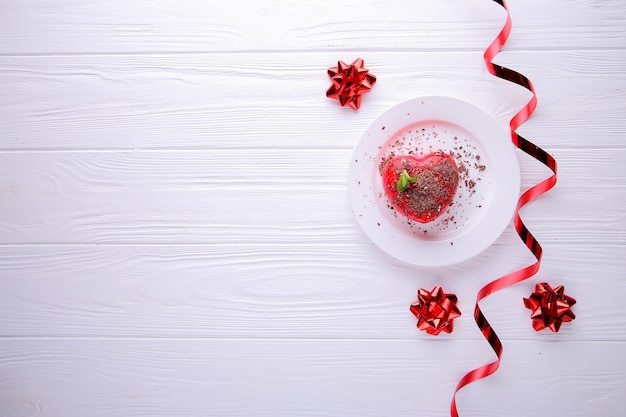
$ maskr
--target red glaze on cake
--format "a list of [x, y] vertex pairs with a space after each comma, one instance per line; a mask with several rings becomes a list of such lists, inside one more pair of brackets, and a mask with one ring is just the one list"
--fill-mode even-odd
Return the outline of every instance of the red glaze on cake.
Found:
[[443, 214], [452, 202], [458, 186], [459, 179], [457, 165], [451, 156], [442, 152], [435, 152], [420, 158], [410, 155], [396, 156], [384, 162], [381, 167], [382, 180], [385, 193], [392, 207], [396, 209], [399, 213], [410, 219], [420, 223], [427, 223], [433, 221]]

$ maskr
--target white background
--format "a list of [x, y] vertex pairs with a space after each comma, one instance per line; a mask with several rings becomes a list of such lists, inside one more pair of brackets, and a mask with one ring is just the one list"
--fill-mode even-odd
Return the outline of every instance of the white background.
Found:
[[[445, 268], [416, 268], [385, 255], [363, 235], [352, 215], [345, 184], [350, 155], [361, 134], [377, 115], [399, 102], [420, 95], [449, 95], [470, 101], [490, 113], [503, 127], [531, 96], [526, 90], [487, 74], [481, 54], [503, 26], [505, 11], [491, 0], [343, 1], [55, 0], [3, 0], [0, 9], [0, 417], [207, 416], [254, 416], [283, 417], [447, 416], [454, 388], [462, 374], [495, 358], [471, 317], [477, 290], [486, 283], [534, 260], [510, 226], [491, 248], [468, 262]], [[465, 388], [458, 396], [460, 416], [622, 416], [626, 405], [625, 157], [626, 103], [626, 2], [619, 0], [510, 0], [514, 31], [496, 62], [520, 71], [534, 82], [539, 98], [538, 110], [519, 132], [553, 154], [561, 165], [558, 186], [523, 210], [524, 219], [546, 249], [540, 275], [489, 297], [481, 306], [505, 345], [502, 367], [495, 375]], [[429, 289], [438, 284], [459, 297], [462, 314], [452, 334], [433, 337], [418, 331], [408, 308], [420, 286]], [[566, 293], [576, 298], [576, 320], [557, 333], [533, 331], [523, 301], [540, 281], [565, 285]], [[326, 98], [328, 66], [361, 57], [379, 81], [357, 112]], [[523, 189], [548, 176], [547, 168], [519, 153]]]

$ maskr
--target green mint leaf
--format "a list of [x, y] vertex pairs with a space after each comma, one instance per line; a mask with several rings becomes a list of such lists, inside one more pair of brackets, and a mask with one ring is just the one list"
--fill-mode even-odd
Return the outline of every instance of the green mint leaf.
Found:
[[406, 169], [404, 169], [400, 175], [397, 185], [397, 191], [401, 193], [404, 192], [409, 189], [411, 183], [415, 182], [419, 179], [416, 177], [411, 177], [408, 173]]

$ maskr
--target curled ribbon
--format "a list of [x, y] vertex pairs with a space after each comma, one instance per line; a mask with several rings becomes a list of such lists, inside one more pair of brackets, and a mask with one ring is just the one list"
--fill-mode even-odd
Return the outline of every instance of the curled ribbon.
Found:
[[529, 278], [536, 274], [540, 267], [543, 251], [539, 243], [524, 224], [519, 214], [519, 210], [531, 201], [548, 191], [556, 184], [557, 174], [557, 164], [554, 158], [545, 151], [524, 138], [515, 132], [517, 128], [527, 120], [535, 110], [537, 103], [536, 93], [530, 80], [520, 73], [496, 64], [492, 63], [492, 59], [498, 54], [507, 40], [511, 31], [512, 23], [509, 11], [504, 0], [493, 0], [504, 8], [507, 14], [506, 22], [496, 38], [485, 51], [484, 58], [488, 70], [491, 74], [524, 87], [532, 93], [532, 98], [519, 112], [514, 115], [509, 124], [513, 144], [521, 150], [544, 164], [552, 171], [552, 175], [524, 192], [519, 198], [514, 217], [514, 226], [519, 236], [535, 257], [536, 262], [515, 272], [503, 276], [493, 281], [481, 288], [477, 295], [474, 316], [476, 322], [482, 333], [496, 354], [497, 359], [493, 362], [475, 369], [463, 376], [455, 389], [451, 403], [451, 417], [458, 417], [456, 402], [456, 394], [464, 387], [473, 382], [491, 375], [498, 369], [503, 351], [502, 345], [500, 340], [480, 309], [479, 302], [491, 294]]

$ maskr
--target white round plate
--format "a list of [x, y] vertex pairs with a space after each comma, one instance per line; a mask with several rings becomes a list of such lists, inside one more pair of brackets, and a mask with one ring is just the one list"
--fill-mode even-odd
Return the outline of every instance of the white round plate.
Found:
[[[513, 217], [520, 189], [520, 171], [515, 149], [507, 132], [490, 116], [470, 103], [450, 97], [431, 96], [412, 99], [396, 105], [378, 117], [363, 134], [354, 151], [349, 170], [348, 187], [352, 208], [358, 222], [368, 237], [380, 248], [392, 256], [410, 264], [422, 266], [444, 266], [464, 261], [482, 252], [500, 236]], [[443, 215], [434, 221], [424, 224], [409, 220], [391, 208], [384, 192], [379, 168], [383, 160], [391, 154], [399, 155], [412, 153], [417, 156], [440, 150], [453, 155], [459, 169], [459, 185], [452, 204]]]

